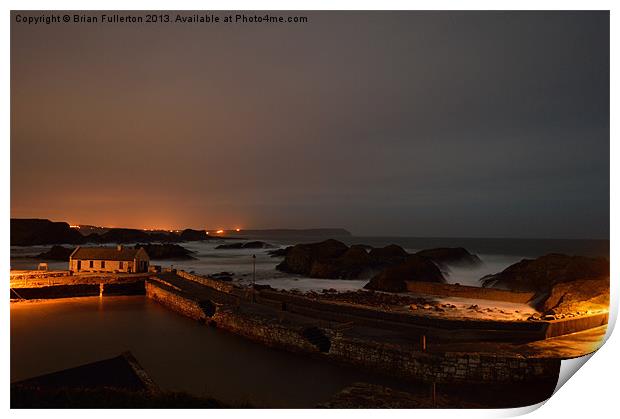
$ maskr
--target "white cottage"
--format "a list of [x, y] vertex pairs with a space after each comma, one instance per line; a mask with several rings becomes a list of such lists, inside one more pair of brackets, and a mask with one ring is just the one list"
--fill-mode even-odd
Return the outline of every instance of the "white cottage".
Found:
[[146, 251], [142, 248], [136, 249], [119, 245], [115, 247], [85, 247], [79, 246], [71, 253], [69, 261], [69, 269], [74, 272], [117, 272], [126, 273], [147, 272], [149, 268], [149, 257]]

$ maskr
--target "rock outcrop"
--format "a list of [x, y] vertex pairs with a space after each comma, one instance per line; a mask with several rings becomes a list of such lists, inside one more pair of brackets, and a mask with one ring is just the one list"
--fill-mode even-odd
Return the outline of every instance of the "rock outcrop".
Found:
[[288, 252], [293, 246], [288, 246], [288, 247], [272, 250], [268, 251], [267, 254], [271, 257], [284, 257], [286, 256]]
[[36, 257], [40, 259], [48, 260], [69, 261], [70, 254], [76, 249], [72, 248], [68, 248], [58, 245], [54, 245], [49, 251], [38, 254]]
[[304, 244], [299, 244], [294, 246], [288, 250], [285, 258], [281, 263], [277, 265], [276, 269], [285, 272], [306, 275], [310, 275], [314, 263], [323, 263], [341, 256], [348, 250], [348, 246], [341, 242], [333, 239], [329, 239], [318, 243]]
[[366, 270], [371, 270], [373, 266], [371, 257], [364, 248], [357, 246], [352, 246], [341, 255], [336, 258], [314, 261], [310, 271], [309, 276], [315, 278], [329, 278], [352, 279], [363, 277]]
[[556, 284], [580, 280], [609, 278], [609, 261], [604, 258], [592, 258], [580, 256], [570, 256], [559, 254], [549, 254], [533, 260], [525, 259], [510, 266], [500, 273], [485, 276], [480, 280], [483, 287], [492, 287], [520, 291], [538, 291], [547, 292]]
[[387, 267], [400, 263], [406, 259], [408, 255], [400, 246], [394, 245], [373, 249], [368, 253], [363, 245], [354, 245], [350, 247], [336, 240], [331, 239], [318, 243], [296, 245], [285, 250], [285, 259], [276, 268], [281, 271], [309, 276], [315, 278], [347, 279], [370, 278], [374, 274]]
[[545, 314], [552, 314], [554, 315], [580, 312], [585, 313], [589, 311], [605, 310], [609, 308], [610, 285], [609, 278], [600, 278], [602, 279], [579, 280], [559, 283], [553, 286], [549, 292], [539, 301], [535, 308]]
[[84, 242], [84, 237], [77, 230], [70, 227], [68, 223], [62, 222], [55, 222], [45, 219], [17, 219], [11, 218], [11, 236], [10, 241], [11, 245], [18, 246], [43, 245], [50, 244], [79, 244]]
[[406, 291], [406, 281], [414, 281], [435, 282], [439, 283], [446, 282], [440, 270], [431, 260], [418, 255], [410, 255], [402, 262], [394, 266], [388, 267], [373, 277], [370, 281], [364, 288], [374, 290], [393, 292], [402, 292]]
[[139, 244], [135, 245], [135, 249], [142, 247], [147, 253], [152, 260], [186, 260], [197, 259], [191, 255], [191, 251], [179, 245], [165, 243], [167, 244]]
[[536, 295], [533, 301], [537, 309], [547, 315], [558, 315], [607, 309], [609, 305], [609, 261], [604, 258], [593, 258], [578, 256], [570, 256], [559, 254], [551, 254], [532, 260], [523, 260], [510, 266], [500, 273], [486, 276], [481, 279], [483, 286], [522, 291], [535, 291]]
[[386, 266], [402, 262], [409, 254], [401, 247], [395, 244], [391, 244], [382, 248], [372, 248], [369, 253], [371, 260], [375, 263], [379, 265]]
[[437, 264], [441, 266], [447, 266], [451, 265], [456, 266], [475, 266], [481, 264], [482, 262], [478, 256], [474, 254], [472, 254], [464, 248], [460, 247], [454, 248], [442, 248], [428, 249], [417, 252], [416, 254], [432, 260]]
[[354, 245], [350, 247], [336, 240], [331, 239], [319, 243], [301, 244], [271, 252], [272, 256], [284, 256], [284, 260], [275, 268], [281, 271], [317, 278], [336, 279], [354, 279], [367, 278], [371, 281], [366, 285], [367, 289], [395, 292], [406, 291], [406, 281], [446, 282], [440, 270], [442, 265], [457, 264], [470, 265], [481, 263], [479, 258], [462, 248], [449, 248], [425, 250], [415, 255], [408, 254], [402, 247], [393, 244], [380, 248], [370, 248], [364, 245]]

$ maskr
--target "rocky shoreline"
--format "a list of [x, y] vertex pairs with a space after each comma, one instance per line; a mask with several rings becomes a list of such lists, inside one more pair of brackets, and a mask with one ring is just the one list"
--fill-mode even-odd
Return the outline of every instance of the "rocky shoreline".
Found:
[[[439, 284], [446, 282], [442, 271], [452, 266], [476, 266], [482, 263], [479, 257], [462, 248], [440, 248], [423, 250], [411, 255], [400, 246], [392, 245], [381, 248], [359, 245], [348, 246], [334, 239], [316, 243], [300, 244], [269, 253], [274, 257], [283, 256], [283, 261], [275, 268], [284, 272], [304, 275], [313, 278], [370, 279], [364, 288], [371, 290], [398, 293], [408, 292], [411, 283], [425, 282]], [[594, 258], [556, 254], [551, 254], [530, 260], [523, 260], [498, 273], [480, 278], [481, 287], [515, 291], [532, 292], [531, 304], [541, 312], [541, 317], [556, 318], [570, 317], [589, 310], [606, 310], [609, 305], [609, 260], [602, 258]]]

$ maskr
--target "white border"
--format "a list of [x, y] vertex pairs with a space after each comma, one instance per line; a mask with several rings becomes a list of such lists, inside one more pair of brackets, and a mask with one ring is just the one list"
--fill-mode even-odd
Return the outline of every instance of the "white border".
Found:
[[[179, 0], [174, 2], [158, 0], [148, 2], [142, 1], [97, 0], [88, 2], [68, 1], [9, 1], [4, 2], [6, 9], [4, 16], [1, 47], [3, 57], [10, 57], [10, 39], [9, 10], [47, 10], [51, 9], [80, 10], [314, 10], [378, 10], [382, 9], [449, 10], [611, 10], [611, 45], [618, 45], [618, 32], [615, 27], [619, 20], [616, 16], [617, 2], [607, 1], [534, 1], [530, 0], [514, 1], [471, 1], [467, 2], [455, 0], [435, 1], [419, 1], [385, 0], [378, 2], [362, 1], [322, 0], [291, 3], [271, 0], [259, 1], [253, 0], [208, 2]], [[569, 380], [542, 408], [535, 411], [531, 416], [593, 417], [611, 415], [615, 409], [617, 393], [614, 383], [620, 375], [617, 339], [612, 336], [601, 350], [588, 363], [588, 367], [579, 370], [576, 379]], [[0, 170], [2, 174], [2, 190], [4, 198], [0, 226], [2, 230], [1, 240], [5, 250], [9, 248], [10, 189], [9, 152], [10, 119], [9, 114], [10, 100], [9, 96], [10, 80], [9, 60], [5, 59], [2, 69], [4, 95], [2, 103], [3, 135]], [[367, 410], [321, 411], [320, 415], [330, 416], [353, 415], [363, 418], [388, 414], [395, 417], [409, 418], [414, 415], [469, 418], [512, 416], [530, 412], [532, 408], [474, 411], [470, 410], [414, 411], [401, 410], [376, 412]], [[72, 411], [22, 411], [10, 411], [14, 416], [27, 417], [38, 415], [62, 418], [89, 416], [96, 418], [104, 418], [111, 414], [124, 416], [145, 415], [165, 417], [174, 412], [165, 410], [153, 411], [116, 411], [112, 413], [104, 410]], [[270, 418], [294, 416], [305, 417], [315, 416], [317, 412], [302, 410], [292, 412], [287, 410], [221, 411], [179, 411], [173, 413], [202, 418], [206, 414], [221, 417], [248, 415]], [[2, 357], [7, 373], [0, 383], [3, 406], [8, 410], [9, 402], [9, 337], [8, 294], [1, 301], [4, 317], [2, 340]], [[618, 87], [614, 80], [617, 68], [617, 51], [611, 48], [611, 162], [618, 162], [618, 149], [614, 141], [618, 135], [616, 126]], [[619, 260], [617, 248], [614, 244], [619, 232], [613, 216], [618, 214], [618, 200], [611, 193], [611, 214], [612, 314], [614, 324], [618, 306], [615, 272], [615, 262]], [[1, 262], [3, 272], [9, 273], [9, 256], [7, 252]], [[611, 185], [617, 185], [618, 171], [611, 164]]]

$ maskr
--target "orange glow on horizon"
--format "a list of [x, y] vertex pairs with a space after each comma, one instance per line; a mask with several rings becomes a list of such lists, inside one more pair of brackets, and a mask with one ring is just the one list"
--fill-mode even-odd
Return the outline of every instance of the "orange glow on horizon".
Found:
[[[110, 224], [106, 223], [99, 223], [97, 224], [87, 224], [88, 226], [92, 226], [93, 228], [110, 229], [119, 228], [136, 229], [148, 232], [155, 232], [180, 233], [184, 230], [177, 226], [168, 226], [157, 223], [150, 224], [139, 226]], [[216, 234], [223, 235], [234, 232], [238, 233], [242, 231], [242, 227], [230, 227], [228, 228], [209, 229], [205, 228], [204, 230], [207, 235], [212, 234], [210, 235]], [[70, 228], [78, 229], [82, 228], [80, 224], [69, 224]]]

